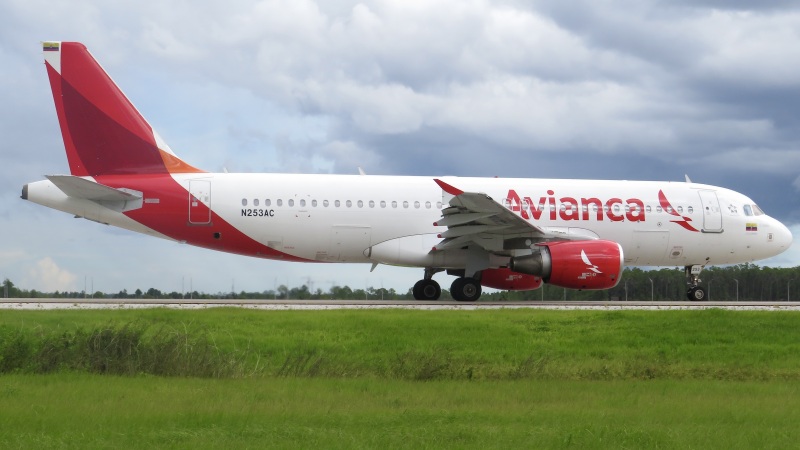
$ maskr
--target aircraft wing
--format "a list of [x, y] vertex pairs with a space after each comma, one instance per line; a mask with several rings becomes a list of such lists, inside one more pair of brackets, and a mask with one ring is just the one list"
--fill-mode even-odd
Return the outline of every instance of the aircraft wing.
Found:
[[448, 229], [439, 235], [443, 239], [433, 249], [444, 250], [463, 247], [476, 244], [488, 251], [502, 253], [517, 249], [530, 248], [537, 243], [558, 240], [576, 240], [597, 239], [598, 237], [587, 230], [576, 231], [568, 229], [539, 227], [523, 219], [484, 193], [465, 192], [439, 179], [433, 179], [443, 189], [443, 204], [442, 217], [434, 224], [438, 226], [444, 226]]

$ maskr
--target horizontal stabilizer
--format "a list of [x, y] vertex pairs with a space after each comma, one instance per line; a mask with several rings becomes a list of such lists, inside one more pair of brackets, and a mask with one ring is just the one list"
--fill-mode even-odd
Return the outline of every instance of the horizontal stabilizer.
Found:
[[100, 202], [128, 202], [142, 199], [142, 195], [140, 192], [117, 189], [85, 179], [80, 177], [68, 175], [48, 175], [47, 178], [62, 191], [67, 195], [71, 197]]

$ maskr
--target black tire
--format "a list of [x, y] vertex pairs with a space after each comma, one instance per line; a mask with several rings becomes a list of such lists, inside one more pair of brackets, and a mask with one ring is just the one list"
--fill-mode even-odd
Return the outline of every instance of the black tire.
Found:
[[706, 300], [706, 292], [701, 286], [695, 286], [690, 288], [687, 292], [687, 298], [691, 301], [702, 301]]
[[466, 301], [470, 302], [478, 300], [482, 293], [481, 286], [478, 281], [472, 278], [462, 277], [454, 280], [451, 286], [451, 296], [458, 301]]
[[433, 280], [424, 280], [424, 279], [417, 282], [412, 289], [413, 295], [416, 300], [424, 300], [428, 301], [433, 300], [439, 300], [441, 293], [441, 289], [439, 284]]

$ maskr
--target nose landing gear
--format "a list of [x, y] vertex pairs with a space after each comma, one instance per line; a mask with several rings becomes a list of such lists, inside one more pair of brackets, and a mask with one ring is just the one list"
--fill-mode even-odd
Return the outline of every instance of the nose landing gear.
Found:
[[702, 301], [706, 300], [706, 292], [703, 287], [699, 286], [700, 281], [699, 275], [704, 266], [696, 265], [686, 266], [685, 271], [687, 279], [688, 290], [687, 291], [687, 298], [691, 301]]

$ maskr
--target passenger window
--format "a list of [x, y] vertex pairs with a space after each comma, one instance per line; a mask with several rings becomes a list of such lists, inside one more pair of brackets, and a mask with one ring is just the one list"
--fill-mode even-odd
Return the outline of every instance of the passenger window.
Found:
[[335, 207], [338, 207], [336, 208], [340, 207], [340, 200], [335, 200]]
[[647, 213], [651, 213], [652, 211], [652, 207], [649, 205], [647, 205], [645, 209]]
[[323, 200], [323, 205], [324, 207], [328, 207], [329, 205], [329, 201], [327, 200]]
[[264, 202], [265, 206], [269, 207], [271, 204], [271, 200], [266, 198]]
[[278, 207], [282, 206], [282, 199], [278, 199], [277, 202], [277, 206], [280, 206]]
[[351, 200], [347, 200], [346, 202], [346, 206], [349, 208], [352, 207], [352, 202]]
[[247, 199], [244, 199], [243, 197], [242, 202], [242, 206], [247, 206]]
[[385, 201], [381, 201], [380, 203], [380, 207], [383, 208], [387, 207], [386, 206], [386, 202]]
[[312, 200], [312, 207], [317, 207], [317, 200]]
[[430, 209], [431, 207], [431, 202], [429, 201], [428, 200], [425, 204], [426, 209]]
[[683, 208], [682, 206], [678, 206], [677, 208], [677, 212], [681, 214], [683, 213]]
[[418, 209], [420, 208], [420, 203], [419, 201], [415, 201], [414, 203], [414, 207]]
[[661, 213], [662, 212], [662, 208], [661, 206], [657, 206], [656, 209], [657, 213]]
[[687, 213], [692, 214], [693, 212], [693, 208], [692, 206], [688, 206], [687, 209]]
[[526, 210], [530, 210], [531, 204], [531, 200], [528, 198], [524, 198], [522, 201], [522, 207]]
[[408, 208], [409, 206], [409, 205], [408, 201], [403, 201], [403, 208]]
[[288, 205], [289, 207], [293, 207], [294, 205], [294, 201], [293, 199], [289, 199], [288, 201]]
[[361, 208], [362, 208], [364, 204], [362, 200], [359, 200], [357, 203], [358, 207]]
[[397, 201], [392, 201], [391, 206], [392, 204], [392, 208], [397, 208]]
[[369, 206], [370, 208], [374, 208], [375, 204], [376, 203], [372, 200], [369, 201]]
[[253, 201], [253, 205], [257, 207], [258, 205], [259, 207], [259, 201], [258, 199], [254, 199]]
[[305, 199], [301, 199], [300, 201], [300, 205], [301, 207], [305, 207], [306, 206], [306, 202]]
[[442, 202], [437, 202], [437, 209], [442, 209]]

